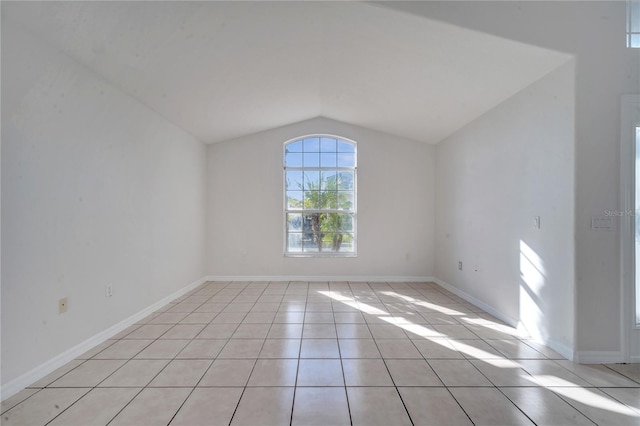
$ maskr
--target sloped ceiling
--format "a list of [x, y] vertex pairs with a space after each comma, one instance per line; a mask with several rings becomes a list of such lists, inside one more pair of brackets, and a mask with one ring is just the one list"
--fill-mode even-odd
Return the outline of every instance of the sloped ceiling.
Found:
[[568, 55], [508, 40], [368, 3], [344, 2], [2, 2], [3, 19], [14, 20], [205, 143], [213, 143], [319, 116], [325, 117], [428, 143], [436, 143], [568, 60]]

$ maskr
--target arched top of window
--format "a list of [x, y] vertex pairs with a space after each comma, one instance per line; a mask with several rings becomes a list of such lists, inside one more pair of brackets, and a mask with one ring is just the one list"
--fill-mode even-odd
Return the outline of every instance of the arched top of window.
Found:
[[340, 137], [329, 135], [312, 135], [294, 139], [285, 143], [285, 147], [284, 166], [288, 168], [355, 168], [357, 163], [356, 148], [356, 142]]

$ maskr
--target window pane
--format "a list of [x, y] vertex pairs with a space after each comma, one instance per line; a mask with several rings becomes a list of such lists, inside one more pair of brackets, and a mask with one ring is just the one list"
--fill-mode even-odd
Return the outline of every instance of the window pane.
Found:
[[287, 216], [287, 227], [288, 231], [302, 231], [302, 214], [300, 213], [289, 213]]
[[338, 189], [341, 190], [352, 190], [354, 186], [353, 184], [354, 182], [354, 173], [352, 172], [342, 171], [338, 173]]
[[333, 190], [337, 189], [336, 184], [336, 172], [334, 171], [328, 171], [330, 172], [324, 171], [322, 175], [321, 189], [325, 190], [329, 189], [329, 190], [333, 189]]
[[286, 188], [294, 190], [303, 190], [303, 175], [302, 171], [286, 171]]
[[285, 156], [285, 167], [302, 167], [302, 153], [286, 153]]
[[323, 167], [336, 167], [337, 165], [337, 157], [336, 153], [321, 153], [320, 156], [320, 166]]
[[640, 34], [631, 34], [630, 37], [630, 46], [628, 47], [636, 48], [640, 48]]
[[290, 152], [302, 152], [303, 148], [303, 144], [301, 140], [297, 141], [295, 141], [290, 143], [286, 145], [285, 150], [285, 152], [289, 153]]
[[322, 209], [322, 195], [321, 191], [305, 191], [304, 196], [304, 209]]
[[287, 209], [302, 209], [303, 207], [303, 192], [301, 191], [287, 191]]
[[341, 214], [336, 214], [337, 217], [338, 230], [344, 232], [352, 232], [353, 230], [353, 215], [351, 214], [347, 214], [339, 213]]
[[303, 166], [306, 167], [319, 167], [320, 165], [320, 154], [318, 153], [305, 153], [303, 154], [304, 158]]
[[304, 190], [320, 190], [320, 171], [304, 171]]
[[353, 144], [343, 141], [338, 141], [338, 152], [345, 153], [355, 153], [355, 147]]
[[354, 197], [353, 192], [340, 191], [337, 195], [337, 208], [341, 210], [352, 210], [354, 206]]
[[342, 243], [340, 247], [340, 252], [354, 252], [354, 234], [352, 233], [344, 233], [346, 234], [342, 234]]
[[355, 167], [355, 154], [351, 153], [339, 153], [338, 156], [338, 167]]
[[288, 241], [287, 251], [292, 252], [301, 252], [302, 250], [302, 234], [300, 233], [290, 233], [289, 235], [288, 233], [287, 243]]
[[304, 139], [303, 144], [303, 146], [304, 152], [308, 153], [313, 152], [319, 152], [320, 150], [319, 138], [315, 137], [317, 138], [312, 138]]
[[325, 152], [327, 153], [332, 152], [336, 152], [337, 148], [337, 141], [336, 139], [328, 138], [321, 138], [321, 152]]
[[630, 16], [628, 17], [628, 21], [630, 25], [630, 29], [629, 32], [640, 32], [640, 1], [631, 1], [629, 7], [630, 5]]

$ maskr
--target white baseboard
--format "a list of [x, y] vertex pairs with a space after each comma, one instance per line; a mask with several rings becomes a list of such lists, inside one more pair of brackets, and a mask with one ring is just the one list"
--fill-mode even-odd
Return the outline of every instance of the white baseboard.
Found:
[[26, 387], [39, 380], [96, 346], [159, 309], [177, 298], [182, 296], [207, 281], [206, 277], [204, 277], [184, 287], [133, 315], [80, 343], [22, 375], [1, 386], [0, 389], [0, 399], [3, 401], [19, 392]]
[[511, 326], [517, 329], [519, 321], [504, 314], [490, 305], [446, 282], [437, 278], [432, 278], [433, 281], [445, 289], [464, 299], [468, 302], [482, 309], [493, 316]]
[[575, 354], [574, 361], [583, 364], [607, 364], [620, 363], [624, 362], [624, 357], [620, 351], [577, 351]]
[[[437, 278], [433, 278], [433, 281], [442, 287], [462, 298], [468, 302], [482, 309], [493, 316], [509, 325], [520, 330], [524, 330], [524, 328], [520, 321], [509, 317], [490, 305], [446, 282]], [[544, 340], [534, 336], [533, 340], [550, 348], [567, 359], [573, 361], [575, 358], [573, 348], [563, 343], [550, 339]]]
[[220, 281], [224, 282], [233, 281], [272, 281], [276, 282], [289, 281], [305, 281], [309, 282], [324, 281], [344, 281], [361, 282], [365, 281], [370, 282], [431, 282], [435, 278], [427, 276], [219, 276], [211, 275], [206, 277], [207, 281]]

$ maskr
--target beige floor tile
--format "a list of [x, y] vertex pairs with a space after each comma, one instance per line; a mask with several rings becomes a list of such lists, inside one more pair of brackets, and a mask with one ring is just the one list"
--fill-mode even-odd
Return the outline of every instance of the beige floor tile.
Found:
[[243, 320], [243, 324], [271, 324], [274, 320], [277, 312], [249, 312]]
[[190, 313], [202, 305], [198, 303], [182, 302], [177, 304], [176, 304], [170, 308], [165, 311], [165, 312], [170, 313]]
[[402, 328], [395, 325], [371, 324], [369, 326], [371, 333], [375, 339], [408, 339], [407, 335]]
[[429, 324], [434, 325], [439, 325], [437, 324], [446, 325], [455, 325], [460, 324], [454, 317], [444, 314], [440, 313], [428, 312], [421, 312], [420, 314]]
[[300, 339], [302, 336], [302, 332], [303, 324], [295, 324], [289, 323], [281, 324], [277, 324], [273, 323], [271, 327], [267, 336], [268, 339], [276, 339], [280, 338], [295, 339]]
[[449, 340], [455, 349], [464, 355], [468, 360], [481, 359], [505, 359], [504, 355], [499, 352], [483, 340], [477, 339], [472, 340], [461, 339], [457, 340]]
[[294, 386], [296, 383], [296, 379], [298, 363], [298, 359], [258, 359], [248, 382], [248, 386], [254, 386], [258, 387], [265, 386]]
[[598, 389], [592, 388], [570, 387], [554, 387], [549, 389], [558, 395], [568, 403], [594, 422], [599, 425], [640, 425], [640, 413], [630, 408], [626, 405], [616, 400]]
[[634, 409], [640, 414], [640, 388], [635, 388], [604, 388], [600, 390], [604, 392], [619, 401]]
[[264, 341], [263, 339], [231, 339], [218, 355], [218, 358], [257, 358], [262, 348]]
[[294, 300], [290, 297], [285, 296], [282, 303], [281, 303], [279, 308], [278, 313], [285, 313], [283, 312], [292, 313], [296, 313], [294, 312], [303, 313], [306, 311], [306, 298], [298, 299]]
[[[307, 303], [306, 307], [306, 311], [307, 313], [314, 312], [332, 312], [332, 306], [330, 300], [327, 298], [317, 299], [319, 300], [325, 300], [325, 302], [315, 302]], [[309, 297], [308, 300], [310, 299]]]
[[335, 325], [331, 324], [304, 324], [303, 329], [303, 338], [331, 338], [336, 339], [337, 337]]
[[640, 384], [610, 369], [603, 365], [593, 365], [579, 364], [564, 360], [556, 360], [554, 362], [577, 375], [591, 384], [596, 387], [640, 387]]
[[535, 341], [526, 339], [521, 339], [522, 343], [523, 342], [537, 351], [541, 353], [546, 357], [550, 359], [565, 359], [564, 357], [546, 346]]
[[449, 389], [454, 397], [468, 415], [475, 425], [533, 425], [533, 423], [508, 399], [496, 388], [476, 388], [454, 387]]
[[501, 359], [503, 360], [489, 360], [490, 362], [483, 360], [472, 360], [471, 363], [485, 376], [491, 381], [493, 385], [500, 387], [517, 386], [525, 386], [523, 387], [537, 386], [539, 382], [524, 370], [520, 366], [517, 361]]
[[448, 339], [421, 339], [419, 340], [413, 340], [414, 345], [425, 358], [430, 359], [465, 359], [464, 355], [458, 351]]
[[95, 386], [123, 365], [125, 364], [126, 360], [88, 360], [48, 386], [53, 387], [91, 387]]
[[383, 358], [387, 358], [391, 359], [395, 358], [418, 359], [423, 359], [423, 357], [410, 340], [406, 339], [376, 339], [376, 343]]
[[137, 359], [172, 359], [190, 342], [189, 340], [168, 339], [164, 340], [157, 340], [148, 346], [135, 357]]
[[142, 326], [138, 324], [134, 324], [126, 328], [120, 332], [111, 337], [111, 339], [121, 339], [123, 338], [132, 332], [136, 330]]
[[300, 358], [339, 358], [340, 356], [337, 339], [302, 339], [300, 354]]
[[222, 311], [227, 305], [226, 303], [206, 303], [201, 305], [193, 312], [200, 313], [218, 313]]
[[415, 426], [457, 426], [472, 425], [470, 420], [446, 388], [434, 387], [399, 387], [398, 390]]
[[95, 355], [92, 359], [129, 359], [133, 357], [147, 346], [153, 342], [153, 340], [141, 339], [134, 339], [130, 340], [120, 340], [110, 346], [106, 349]]
[[125, 336], [124, 339], [156, 339], [158, 338], [172, 327], [172, 324], [148, 324], [142, 326], [138, 328], [134, 331]]
[[221, 312], [226, 313], [248, 313], [254, 305], [255, 303], [232, 302]]
[[227, 339], [231, 337], [237, 328], [239, 324], [210, 324], [203, 329], [196, 337], [196, 339]]
[[291, 426], [325, 426], [329, 425], [336, 426], [345, 425], [350, 425], [350, 417], [346, 395], [346, 391], [344, 387], [298, 387], [295, 392], [295, 396]]
[[255, 426], [286, 425], [290, 423], [293, 401], [294, 387], [253, 387], [251, 388], [246, 388], [241, 398], [236, 411], [232, 420], [231, 425], [236, 426], [244, 425], [249, 426]]
[[29, 385], [29, 388], [42, 388], [47, 386], [78, 366], [82, 364], [84, 360], [75, 359], [66, 364], [47, 375], [41, 379]]
[[352, 358], [381, 358], [381, 355], [375, 342], [373, 339], [340, 339], [338, 340], [341, 357], [345, 359]]
[[591, 386], [588, 382], [556, 363], [554, 360], [547, 360], [526, 359], [517, 361], [523, 369], [533, 376], [538, 384], [545, 386]]
[[237, 388], [196, 388], [180, 409], [170, 424], [172, 426], [194, 426], [198, 425], [217, 426], [224, 426], [228, 425], [231, 419], [243, 392], [243, 388], [239, 387]]
[[322, 386], [344, 386], [344, 379], [340, 360], [328, 359], [300, 359], [297, 382], [297, 386], [309, 386], [313, 387]]
[[186, 317], [189, 314], [185, 313], [173, 313], [165, 312], [160, 314], [148, 323], [151, 324], [176, 324]]
[[217, 313], [203, 312], [195, 312], [190, 314], [180, 321], [181, 324], [200, 324], [205, 325], [211, 322], [217, 315]]
[[401, 359], [390, 359], [385, 361], [392, 378], [396, 386], [444, 386], [440, 380], [429, 365], [425, 360]]
[[44, 425], [62, 412], [90, 390], [86, 388], [65, 388], [61, 389], [45, 389], [41, 390], [26, 400], [2, 414], [0, 423], [4, 426], [21, 425]]
[[97, 386], [101, 387], [144, 387], [170, 362], [167, 360], [129, 360], [128, 362], [106, 379]]
[[336, 327], [338, 338], [345, 339], [372, 339], [373, 337], [366, 324], [336, 324]]
[[104, 350], [108, 348], [114, 344], [118, 342], [118, 340], [106, 340], [76, 358], [79, 359], [88, 359], [92, 358], [97, 355]]
[[226, 344], [228, 340], [226, 339], [198, 339], [190, 342], [176, 357], [178, 359], [214, 359]]
[[255, 360], [216, 359], [202, 378], [198, 386], [225, 387], [237, 387], [246, 385], [255, 363]]
[[335, 311], [334, 316], [336, 324], [366, 324], [363, 316], [360, 312], [356, 311], [351, 311], [343, 312]]
[[255, 304], [250, 311], [250, 313], [260, 313], [262, 312], [275, 313], [279, 310], [280, 304], [280, 302], [256, 302]]
[[98, 388], [92, 390], [84, 396], [49, 424], [52, 425], [71, 426], [106, 425], [120, 410], [136, 396], [140, 390], [139, 388]]
[[301, 339], [266, 339], [259, 355], [259, 358], [298, 358], [300, 353]]
[[[274, 319], [274, 324], [278, 323], [282, 323], [301, 324], [304, 322], [304, 311], [279, 311], [276, 315]], [[304, 310], [304, 304], [302, 308]]]
[[489, 340], [488, 343], [502, 354], [509, 359], [545, 359], [546, 356], [520, 340], [508, 339], [502, 340]]
[[125, 425], [138, 426], [168, 424], [188, 396], [192, 389], [188, 388], [145, 388], [113, 419], [109, 426], [120, 426]]
[[270, 324], [265, 324], [242, 323], [238, 327], [234, 333], [231, 338], [234, 339], [265, 339], [269, 331]]
[[149, 385], [151, 387], [194, 387], [198, 383], [212, 363], [210, 360], [172, 360], [155, 378]]
[[438, 332], [442, 334], [447, 338], [452, 339], [478, 339], [479, 337], [465, 326], [463, 325], [433, 325], [432, 327]]
[[334, 319], [333, 312], [307, 312], [304, 319], [305, 324], [309, 323], [310, 324], [316, 323], [317, 324], [334, 324]]
[[574, 408], [549, 390], [541, 387], [516, 387], [514, 388], [503, 388], [502, 392], [530, 418], [534, 422], [538, 425], [592, 425], [593, 423]]
[[240, 324], [244, 319], [247, 313], [237, 312], [227, 312], [223, 311], [214, 318], [211, 323], [214, 324]]
[[163, 334], [159, 339], [192, 339], [198, 335], [202, 330], [205, 327], [204, 324], [178, 324], [170, 330]]
[[353, 426], [363, 425], [368, 426], [410, 425], [411, 421], [400, 398], [396, 389], [392, 387], [348, 387], [347, 391]]
[[447, 386], [492, 386], [491, 382], [485, 377], [467, 360], [429, 360], [430, 365], [443, 383]]
[[380, 359], [342, 359], [344, 375], [346, 386], [394, 386], [384, 362]]
[[[40, 390], [38, 389], [32, 388], [30, 389], [24, 389], [16, 394], [12, 396], [1, 402], [1, 414], [21, 403], [34, 394]], [[0, 423], [1, 425], [1, 418]]]

